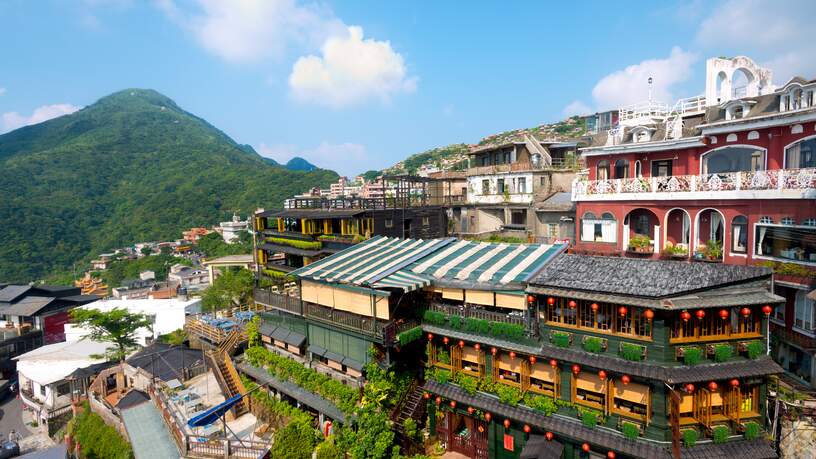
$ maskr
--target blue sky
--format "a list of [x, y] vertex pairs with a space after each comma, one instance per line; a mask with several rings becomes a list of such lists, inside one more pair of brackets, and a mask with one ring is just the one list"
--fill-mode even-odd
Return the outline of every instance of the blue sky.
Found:
[[606, 2], [559, 3], [551, 2], [337, 2], [177, 0], [106, 0], [48, 1], [0, 0], [0, 34], [4, 51], [0, 66], [0, 132], [68, 113], [114, 91], [130, 87], [153, 88], [174, 99], [182, 107], [210, 121], [239, 142], [250, 144], [263, 154], [283, 161], [296, 154], [346, 175], [386, 167], [413, 153], [452, 143], [474, 143], [488, 134], [560, 120], [566, 115], [609, 108], [646, 99], [646, 76], [654, 76], [656, 97], [667, 101], [703, 93], [705, 58], [745, 54], [772, 68], [778, 85], [795, 73], [816, 78], [816, 46], [809, 35], [816, 12], [816, 2], [759, 0], [708, 2]]

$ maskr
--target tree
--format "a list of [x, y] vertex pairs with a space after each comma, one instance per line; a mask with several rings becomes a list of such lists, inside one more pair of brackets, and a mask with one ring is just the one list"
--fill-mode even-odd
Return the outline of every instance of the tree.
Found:
[[243, 268], [235, 271], [227, 269], [219, 276], [212, 285], [205, 290], [202, 296], [202, 303], [205, 310], [212, 311], [240, 306], [247, 303], [250, 299], [253, 291], [254, 283], [254, 277], [251, 271]]
[[97, 309], [88, 309], [78, 308], [71, 311], [71, 316], [76, 324], [90, 330], [86, 337], [96, 341], [112, 343], [114, 345], [107, 349], [109, 359], [123, 361], [129, 351], [137, 348], [136, 331], [142, 328], [151, 328], [152, 324], [146, 315], [130, 312], [123, 308], [115, 308], [107, 312], [103, 312]]
[[152, 248], [149, 246], [144, 246], [140, 251], [142, 255], [147, 256], [151, 255], [152, 251]]
[[275, 433], [273, 445], [270, 451], [270, 457], [285, 459], [311, 459], [313, 451], [317, 442], [317, 431], [307, 422], [300, 419], [290, 423]]

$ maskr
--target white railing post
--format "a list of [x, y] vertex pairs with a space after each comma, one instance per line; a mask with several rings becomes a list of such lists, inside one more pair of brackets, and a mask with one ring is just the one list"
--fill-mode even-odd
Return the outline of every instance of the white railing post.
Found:
[[785, 171], [784, 169], [780, 169], [776, 172], [778, 173], [777, 180], [777, 189], [781, 190], [785, 189]]
[[620, 179], [615, 179], [615, 189], [617, 194], [620, 194], [622, 191], [622, 180]]
[[658, 181], [657, 177], [653, 176], [651, 177], [650, 178], [651, 193], [656, 193], [658, 189]]
[[741, 190], [742, 188], [742, 174], [739, 170], [737, 173], [736, 171], [735, 186], [735, 190]]
[[690, 179], [690, 191], [692, 192], [696, 192], [697, 190], [697, 175], [692, 175]]

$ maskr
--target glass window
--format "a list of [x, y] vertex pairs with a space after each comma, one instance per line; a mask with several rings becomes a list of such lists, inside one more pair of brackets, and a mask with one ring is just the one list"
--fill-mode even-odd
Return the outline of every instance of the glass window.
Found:
[[497, 193], [499, 194], [503, 194], [505, 191], [505, 183], [504, 179], [497, 179]]
[[816, 218], [807, 218], [802, 221], [802, 225], [807, 226], [816, 226]]
[[807, 331], [812, 331], [815, 329], [816, 317], [814, 317], [814, 301], [807, 298], [807, 292], [803, 290], [798, 290], [795, 299], [795, 315], [794, 326]]
[[615, 162], [615, 178], [619, 179], [623, 179], [628, 178], [628, 173], [629, 165], [628, 161], [620, 159]]
[[755, 232], [755, 255], [760, 256], [810, 263], [816, 263], [816, 227], [790, 226], [782, 226], [763, 224], [757, 224]]
[[640, 161], [638, 160], [636, 161], [635, 162], [635, 177], [639, 178], [642, 177], [642, 166]]
[[422, 217], [422, 224], [425, 228], [426, 227], [430, 226], [430, 221], [429, 217], [425, 216], [427, 217]]
[[594, 214], [587, 212], [582, 219], [581, 236], [581, 241], [600, 242], [608, 242], [612, 243], [616, 242], [617, 223], [612, 214], [604, 213], [601, 219], [596, 219]]
[[781, 224], [786, 225], [794, 225], [795, 223], [795, 221], [793, 217], [783, 217], [781, 220]]
[[603, 160], [598, 163], [597, 168], [596, 178], [599, 180], [608, 180], [610, 173], [610, 162], [607, 160]]
[[70, 391], [70, 384], [67, 382], [66, 382], [59, 384], [57, 387], [57, 396], [69, 395]]
[[518, 179], [518, 193], [526, 193], [526, 178], [522, 177]]
[[526, 210], [512, 210], [511, 213], [511, 223], [515, 225], [526, 225]]
[[485, 195], [489, 194], [490, 192], [490, 182], [488, 179], [484, 179], [483, 181], [482, 179], [482, 194]]
[[759, 223], [771, 224], [773, 221], [772, 217], [766, 216], [762, 216], [761, 218], [760, 216]]
[[652, 176], [659, 177], [672, 176], [672, 160], [661, 160], [659, 161], [652, 161]]
[[736, 146], [732, 147], [726, 147], [706, 153], [703, 157], [703, 174], [734, 172], [743, 171], [756, 171], [764, 169], [764, 151], [753, 147], [741, 146]]
[[775, 307], [772, 314], [772, 317], [776, 319], [784, 322], [785, 318], [785, 313], [786, 305], [784, 304], [780, 304]]
[[385, 222], [385, 227], [388, 228], [392, 228], [393, 226], [393, 220], [391, 219], [386, 219]]
[[748, 221], [746, 217], [742, 216], [737, 216], [732, 221], [732, 246], [731, 251], [735, 253], [747, 253], [747, 243]]

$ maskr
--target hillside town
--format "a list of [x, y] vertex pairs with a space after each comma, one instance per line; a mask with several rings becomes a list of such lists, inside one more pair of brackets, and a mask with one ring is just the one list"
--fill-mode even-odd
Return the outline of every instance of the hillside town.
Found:
[[701, 93], [670, 102], [647, 98], [642, 103], [488, 137], [408, 171], [402, 162], [374, 176], [345, 177], [276, 202], [258, 202], [255, 212], [185, 231], [172, 241], [141, 241], [102, 253], [72, 274], [73, 286], [0, 282], [0, 313], [4, 318], [0, 387], [7, 396], [0, 421], [3, 457], [268, 458], [418, 458], [532, 459], [555, 458], [816, 458], [816, 78], [796, 77], [783, 82], [748, 56], [707, 58]]

